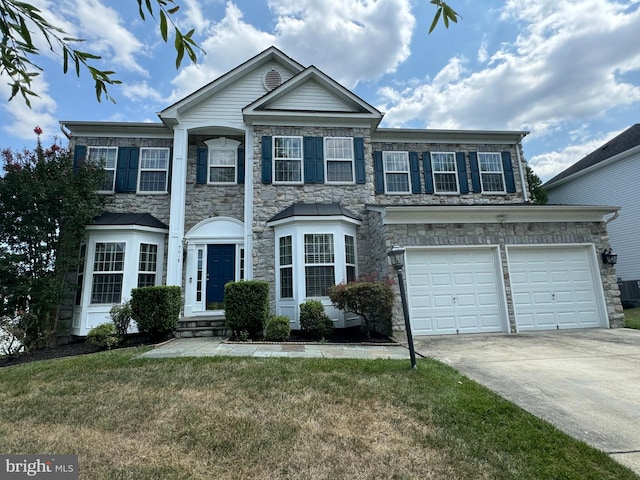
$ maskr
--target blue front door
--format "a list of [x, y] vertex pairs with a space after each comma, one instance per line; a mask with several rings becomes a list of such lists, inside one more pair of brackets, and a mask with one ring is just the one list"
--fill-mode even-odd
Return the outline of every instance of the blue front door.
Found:
[[216, 244], [207, 246], [206, 307], [207, 310], [218, 310], [223, 308], [224, 292], [224, 286], [227, 282], [235, 280], [235, 258], [236, 246], [231, 244]]

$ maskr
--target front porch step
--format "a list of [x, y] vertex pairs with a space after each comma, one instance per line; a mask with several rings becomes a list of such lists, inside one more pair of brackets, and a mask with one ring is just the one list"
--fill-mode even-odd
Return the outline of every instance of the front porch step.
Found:
[[225, 320], [224, 316], [211, 317], [187, 317], [179, 320], [176, 328], [175, 335], [178, 338], [209, 337], [226, 337], [230, 335], [225, 325]]

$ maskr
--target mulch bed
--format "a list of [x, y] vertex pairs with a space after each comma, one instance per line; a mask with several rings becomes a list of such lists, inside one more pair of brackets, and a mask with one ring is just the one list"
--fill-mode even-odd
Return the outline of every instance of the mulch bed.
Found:
[[[94, 353], [100, 350], [82, 339], [72, 343], [33, 350], [27, 353], [23, 353], [12, 357], [0, 356], [0, 368], [42, 360], [50, 360], [58, 358]], [[352, 327], [343, 329], [337, 329], [325, 338], [325, 343], [352, 344], [373, 344], [396, 343], [386, 335], [374, 334], [368, 339], [366, 333], [359, 327]], [[123, 348], [154, 344], [142, 336], [132, 335], [127, 340], [115, 348]], [[292, 331], [287, 343], [317, 343], [317, 341], [301, 331]]]

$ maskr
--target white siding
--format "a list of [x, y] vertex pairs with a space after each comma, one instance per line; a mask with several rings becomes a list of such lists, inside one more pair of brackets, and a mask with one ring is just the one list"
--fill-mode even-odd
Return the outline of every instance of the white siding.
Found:
[[190, 111], [182, 115], [182, 122], [190, 124], [231, 125], [243, 126], [242, 113], [242, 108], [268, 93], [263, 82], [265, 73], [273, 68], [281, 73], [283, 82], [291, 78], [292, 73], [283, 69], [279, 64], [273, 62], [262, 67], [218, 92], [210, 98]]
[[286, 95], [286, 97], [275, 102], [268, 107], [272, 109], [297, 110], [326, 111], [354, 112], [354, 109], [341, 101], [322, 87], [315, 81], [308, 81]]
[[550, 204], [606, 205], [622, 207], [618, 218], [607, 225], [612, 248], [618, 255], [618, 262], [615, 268], [617, 276], [625, 280], [640, 280], [640, 215], [640, 154], [612, 164], [592, 172], [588, 173], [548, 191]]

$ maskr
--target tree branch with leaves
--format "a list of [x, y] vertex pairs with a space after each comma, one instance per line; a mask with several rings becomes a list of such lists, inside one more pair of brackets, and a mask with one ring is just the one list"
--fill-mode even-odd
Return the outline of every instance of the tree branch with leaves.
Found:
[[[68, 73], [71, 68], [79, 78], [82, 70], [87, 71], [95, 83], [96, 98], [100, 102], [103, 97], [113, 102], [113, 98], [108, 91], [109, 86], [120, 84], [121, 80], [115, 79], [115, 71], [103, 70], [95, 66], [95, 62], [101, 60], [100, 56], [79, 49], [74, 46], [86, 40], [68, 36], [63, 30], [47, 20], [39, 9], [28, 3], [15, 0], [0, 0], [0, 33], [2, 34], [0, 74], [6, 74], [10, 80], [11, 94], [9, 101], [20, 94], [27, 105], [31, 106], [30, 98], [38, 96], [32, 88], [33, 79], [43, 70], [33, 58], [41, 54], [41, 49], [34, 43], [33, 36], [35, 32], [41, 34], [51, 51], [61, 52], [63, 61], [63, 73]], [[196, 50], [202, 51], [193, 39], [194, 29], [184, 34], [174, 22], [173, 17], [180, 8], [174, 0], [137, 0], [139, 15], [145, 22], [148, 14], [152, 19], [158, 16], [161, 37], [166, 44], [169, 40], [169, 26], [173, 28], [174, 46], [176, 53], [176, 68], [179, 68], [186, 54], [193, 63], [197, 62]]]

